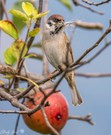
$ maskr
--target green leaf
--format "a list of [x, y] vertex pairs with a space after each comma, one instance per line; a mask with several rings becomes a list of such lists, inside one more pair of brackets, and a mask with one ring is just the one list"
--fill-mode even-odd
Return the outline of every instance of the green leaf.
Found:
[[[17, 28], [19, 33], [22, 32], [23, 28], [27, 25], [26, 24], [24, 21], [20, 21], [20, 19], [14, 16], [12, 16], [12, 20], [13, 22]], [[23, 3], [21, 2], [29, 1], [31, 0], [19, 0], [17, 1], [16, 1], [12, 7], [12, 9], [15, 9], [23, 12], [21, 4]]]
[[28, 17], [29, 16], [31, 18], [32, 18], [38, 14], [38, 12], [32, 4], [28, 2], [22, 2], [22, 8]]
[[72, 6], [71, 5], [70, 0], [57, 0], [70, 10], [72, 10]]
[[19, 92], [21, 92], [25, 91], [26, 88], [15, 88], [17, 89], [13, 89]]
[[33, 54], [28, 54], [24, 57], [26, 58], [30, 58], [33, 57]]
[[19, 19], [14, 16], [13, 17], [12, 19], [14, 24], [15, 24], [17, 28], [19, 33], [21, 33], [23, 29], [26, 25], [25, 22], [21, 21], [19, 20], [21, 19]]
[[33, 30], [29, 32], [29, 36], [32, 37], [34, 37], [39, 33], [40, 29], [41, 28], [37, 28], [33, 29]]
[[43, 56], [41, 54], [31, 53], [29, 54], [28, 54], [24, 57], [27, 58], [31, 58], [41, 60], [43, 60]]
[[1, 20], [0, 23], [0, 28], [7, 34], [16, 40], [18, 39], [18, 34], [17, 30], [15, 26], [11, 21], [7, 20]]
[[30, 46], [32, 47], [36, 47], [41, 49], [42, 48], [42, 44], [41, 41], [36, 43], [35, 43]]
[[30, 19], [26, 16], [27, 15], [22, 12], [18, 10], [13, 9], [12, 8], [9, 12], [14, 16], [18, 18], [22, 21], [28, 21]]
[[[11, 66], [15, 64], [19, 58], [20, 56], [20, 54], [24, 45], [24, 42], [20, 40], [16, 40], [16, 41], [12, 43], [12, 44], [9, 48], [8, 47], [4, 53], [4, 60], [6, 63], [7, 64], [11, 65]], [[25, 47], [23, 52], [22, 57], [24, 57], [26, 55], [27, 51], [27, 47]]]
[[8, 75], [8, 74], [4, 76], [2, 76], [2, 77], [9, 80], [14, 77], [12, 75]]
[[38, 14], [33, 18], [37, 18], [35, 19], [40, 18], [44, 16], [49, 13], [49, 11], [45, 11], [47, 12], [43, 12]]
[[[17, 40], [14, 42], [13, 43], [10, 48], [11, 48], [11, 52], [13, 56], [14, 57], [18, 60], [20, 56], [20, 54], [24, 45], [24, 42], [20, 40]], [[25, 47], [23, 52], [22, 57], [24, 57], [27, 52], [27, 47]]]
[[7, 48], [5, 52], [4, 53], [4, 60], [6, 64], [11, 65], [11, 66], [15, 64], [16, 60], [16, 59], [12, 54], [11, 48]]

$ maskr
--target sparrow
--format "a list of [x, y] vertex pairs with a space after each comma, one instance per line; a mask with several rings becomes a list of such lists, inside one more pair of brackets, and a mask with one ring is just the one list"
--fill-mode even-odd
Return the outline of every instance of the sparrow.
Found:
[[[64, 17], [58, 14], [53, 14], [55, 15], [50, 16], [47, 21], [45, 30], [43, 34], [42, 41], [42, 47], [45, 54], [50, 64], [58, 70], [62, 69], [63, 70], [73, 63], [74, 63], [74, 61], [72, 51], [69, 40], [65, 32], [65, 24]], [[81, 104], [83, 102], [81, 97], [78, 91], [74, 77], [74, 71], [69, 71], [71, 72], [66, 73], [65, 78], [67, 81], [71, 89], [72, 104], [76, 106]]]

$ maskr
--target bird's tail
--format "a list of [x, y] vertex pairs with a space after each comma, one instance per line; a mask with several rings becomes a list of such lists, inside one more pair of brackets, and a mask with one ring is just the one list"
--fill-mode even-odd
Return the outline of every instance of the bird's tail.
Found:
[[82, 102], [82, 97], [81, 97], [77, 88], [76, 85], [74, 78], [74, 72], [70, 72], [68, 73], [67, 73], [65, 77], [71, 89], [71, 90], [72, 104], [76, 106], [81, 104], [83, 101]]

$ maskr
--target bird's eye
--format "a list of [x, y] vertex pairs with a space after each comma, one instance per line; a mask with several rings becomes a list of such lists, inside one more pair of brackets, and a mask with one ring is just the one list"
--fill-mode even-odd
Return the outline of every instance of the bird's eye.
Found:
[[54, 21], [56, 22], [60, 21], [59, 20], [55, 18]]
[[48, 22], [49, 26], [52, 26], [52, 23], [50, 21]]

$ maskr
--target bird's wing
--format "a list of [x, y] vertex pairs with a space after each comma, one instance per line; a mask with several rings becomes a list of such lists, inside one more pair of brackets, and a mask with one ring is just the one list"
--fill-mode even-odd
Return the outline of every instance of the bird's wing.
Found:
[[66, 41], [66, 46], [68, 51], [67, 52], [67, 60], [69, 64], [72, 64], [74, 61], [72, 49], [70, 43], [70, 42], [66, 34], [65, 35], [65, 41], [66, 39], [65, 43]]

